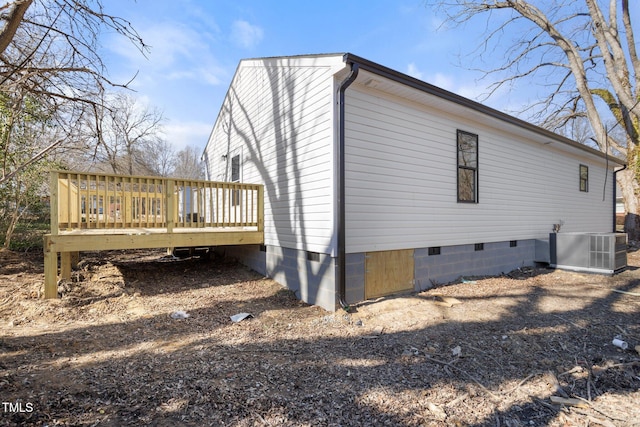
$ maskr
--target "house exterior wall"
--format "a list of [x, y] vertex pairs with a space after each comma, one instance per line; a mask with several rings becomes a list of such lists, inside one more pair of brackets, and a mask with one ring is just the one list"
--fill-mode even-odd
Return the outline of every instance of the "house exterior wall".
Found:
[[[517, 129], [498, 129], [473, 118], [473, 114], [450, 114], [440, 99], [438, 108], [406, 100], [356, 83], [348, 89], [346, 103], [346, 251], [350, 253], [534, 239], [547, 237], [554, 224], [562, 223], [562, 231], [611, 231], [613, 170], [607, 170], [604, 160], [582, 152], [570, 153], [561, 150], [558, 143], [545, 145], [529, 139], [526, 133]], [[457, 152], [456, 133], [457, 129], [478, 134], [478, 173], [479, 203], [457, 203]], [[589, 166], [589, 192], [579, 191], [579, 168], [581, 164]]]
[[[346, 302], [363, 301], [365, 294], [365, 258], [368, 252], [413, 249], [415, 290], [427, 289], [434, 283], [447, 283], [462, 276], [498, 274], [535, 263], [535, 240], [547, 238], [554, 224], [562, 224], [562, 231], [610, 232], [612, 221], [612, 187], [614, 162], [608, 168], [604, 159], [558, 141], [546, 140], [531, 130], [487, 116], [483, 112], [369, 73], [361, 71], [357, 80], [346, 91], [345, 125], [346, 147]], [[333, 311], [337, 308], [335, 198], [337, 116], [336, 111], [336, 89], [349, 72], [340, 55], [330, 56], [258, 59], [241, 61], [204, 152], [209, 180], [231, 181], [231, 159], [239, 155], [241, 166], [240, 181], [265, 184], [265, 245], [228, 247], [222, 251], [293, 290], [300, 299]], [[478, 135], [478, 203], [457, 203], [457, 129]], [[589, 167], [589, 192], [579, 192], [579, 165]], [[441, 247], [440, 255], [429, 255], [429, 247]], [[474, 251], [474, 243], [484, 243], [484, 252]]]
[[[240, 182], [265, 184], [264, 228], [265, 252], [253, 247], [225, 248], [225, 253], [293, 290], [304, 301], [332, 310], [336, 308], [336, 296], [333, 261], [328, 254], [334, 253], [334, 217], [333, 213], [335, 108], [333, 74], [344, 67], [341, 56], [328, 56], [245, 60], [240, 63], [225, 99], [204, 153], [208, 180], [231, 181], [231, 161], [234, 156], [240, 156]], [[309, 251], [318, 254], [320, 261], [307, 260]]]
[[344, 67], [340, 57], [296, 58], [283, 58], [241, 61], [205, 150], [208, 180], [230, 181], [229, 163], [235, 154], [241, 157], [241, 182], [265, 184], [265, 244], [330, 254], [333, 235], [333, 160], [334, 129], [333, 76], [335, 66]]

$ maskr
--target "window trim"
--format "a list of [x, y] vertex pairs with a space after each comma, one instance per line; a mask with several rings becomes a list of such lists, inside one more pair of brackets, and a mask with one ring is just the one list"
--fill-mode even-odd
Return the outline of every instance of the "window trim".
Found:
[[[580, 164], [579, 167], [579, 188], [580, 192], [589, 192], [589, 170], [588, 166], [584, 164]], [[583, 178], [583, 170], [585, 175]]]
[[[456, 174], [456, 180], [457, 202], [460, 203], [466, 203], [475, 204], [479, 203], [479, 174], [478, 170], [479, 168], [479, 136], [476, 134], [458, 129], [456, 135], [456, 150], [457, 154], [456, 157], [457, 161]], [[473, 137], [475, 140], [475, 167], [465, 165], [461, 165], [461, 159], [460, 140], [463, 135]], [[460, 169], [467, 170], [471, 170], [473, 173], [473, 200], [461, 199], [460, 188]]]

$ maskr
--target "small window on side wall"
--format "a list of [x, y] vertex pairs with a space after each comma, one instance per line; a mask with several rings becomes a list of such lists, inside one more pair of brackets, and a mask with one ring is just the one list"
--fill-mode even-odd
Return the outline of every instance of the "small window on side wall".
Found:
[[[236, 155], [231, 158], [231, 181], [237, 184], [240, 180], [241, 165], [240, 162], [240, 155]], [[241, 201], [241, 197], [240, 190], [232, 190], [231, 196], [232, 196], [231, 204], [235, 207], [240, 205]]]
[[478, 203], [478, 135], [459, 130], [457, 132], [457, 198], [458, 202], [469, 203]]
[[579, 183], [580, 181], [579, 187], [581, 192], [588, 192], [589, 183], [588, 182], [588, 166], [580, 164], [579, 169]]
[[240, 155], [236, 155], [232, 157], [231, 162], [231, 181], [234, 182], [239, 182], [240, 180]]

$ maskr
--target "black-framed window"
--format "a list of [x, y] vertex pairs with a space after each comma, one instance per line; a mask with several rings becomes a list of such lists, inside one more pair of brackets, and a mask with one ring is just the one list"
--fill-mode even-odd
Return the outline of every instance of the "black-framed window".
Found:
[[588, 192], [589, 191], [588, 172], [588, 166], [581, 164], [579, 167], [579, 187], [580, 191], [584, 192]]
[[240, 155], [236, 155], [232, 157], [231, 162], [231, 181], [234, 182], [239, 182], [240, 180]]
[[478, 203], [478, 135], [464, 131], [458, 129], [457, 134], [457, 198], [458, 202], [473, 203]]
[[[240, 155], [236, 155], [231, 158], [231, 181], [236, 183], [240, 182]], [[240, 190], [232, 190], [232, 206], [240, 206]]]

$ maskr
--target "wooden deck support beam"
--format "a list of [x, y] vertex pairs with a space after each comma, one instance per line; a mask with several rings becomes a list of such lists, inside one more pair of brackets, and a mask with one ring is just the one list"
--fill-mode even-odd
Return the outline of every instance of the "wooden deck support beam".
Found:
[[57, 284], [58, 262], [57, 258], [58, 256], [57, 252], [51, 251], [51, 236], [47, 235], [44, 238], [44, 298], [46, 299], [57, 298]]
[[71, 270], [72, 266], [71, 263], [71, 252], [60, 252], [60, 273], [61, 279], [71, 279]]
[[93, 232], [74, 234], [66, 234], [54, 236], [46, 235], [50, 240], [51, 251], [60, 253], [91, 250], [95, 251], [108, 250], [145, 249], [177, 247], [202, 247], [232, 245], [257, 244], [264, 244], [264, 233], [256, 230], [210, 230], [194, 228], [184, 232], [164, 233], [116, 234], [104, 234], [94, 233], [99, 230], [90, 230]]

